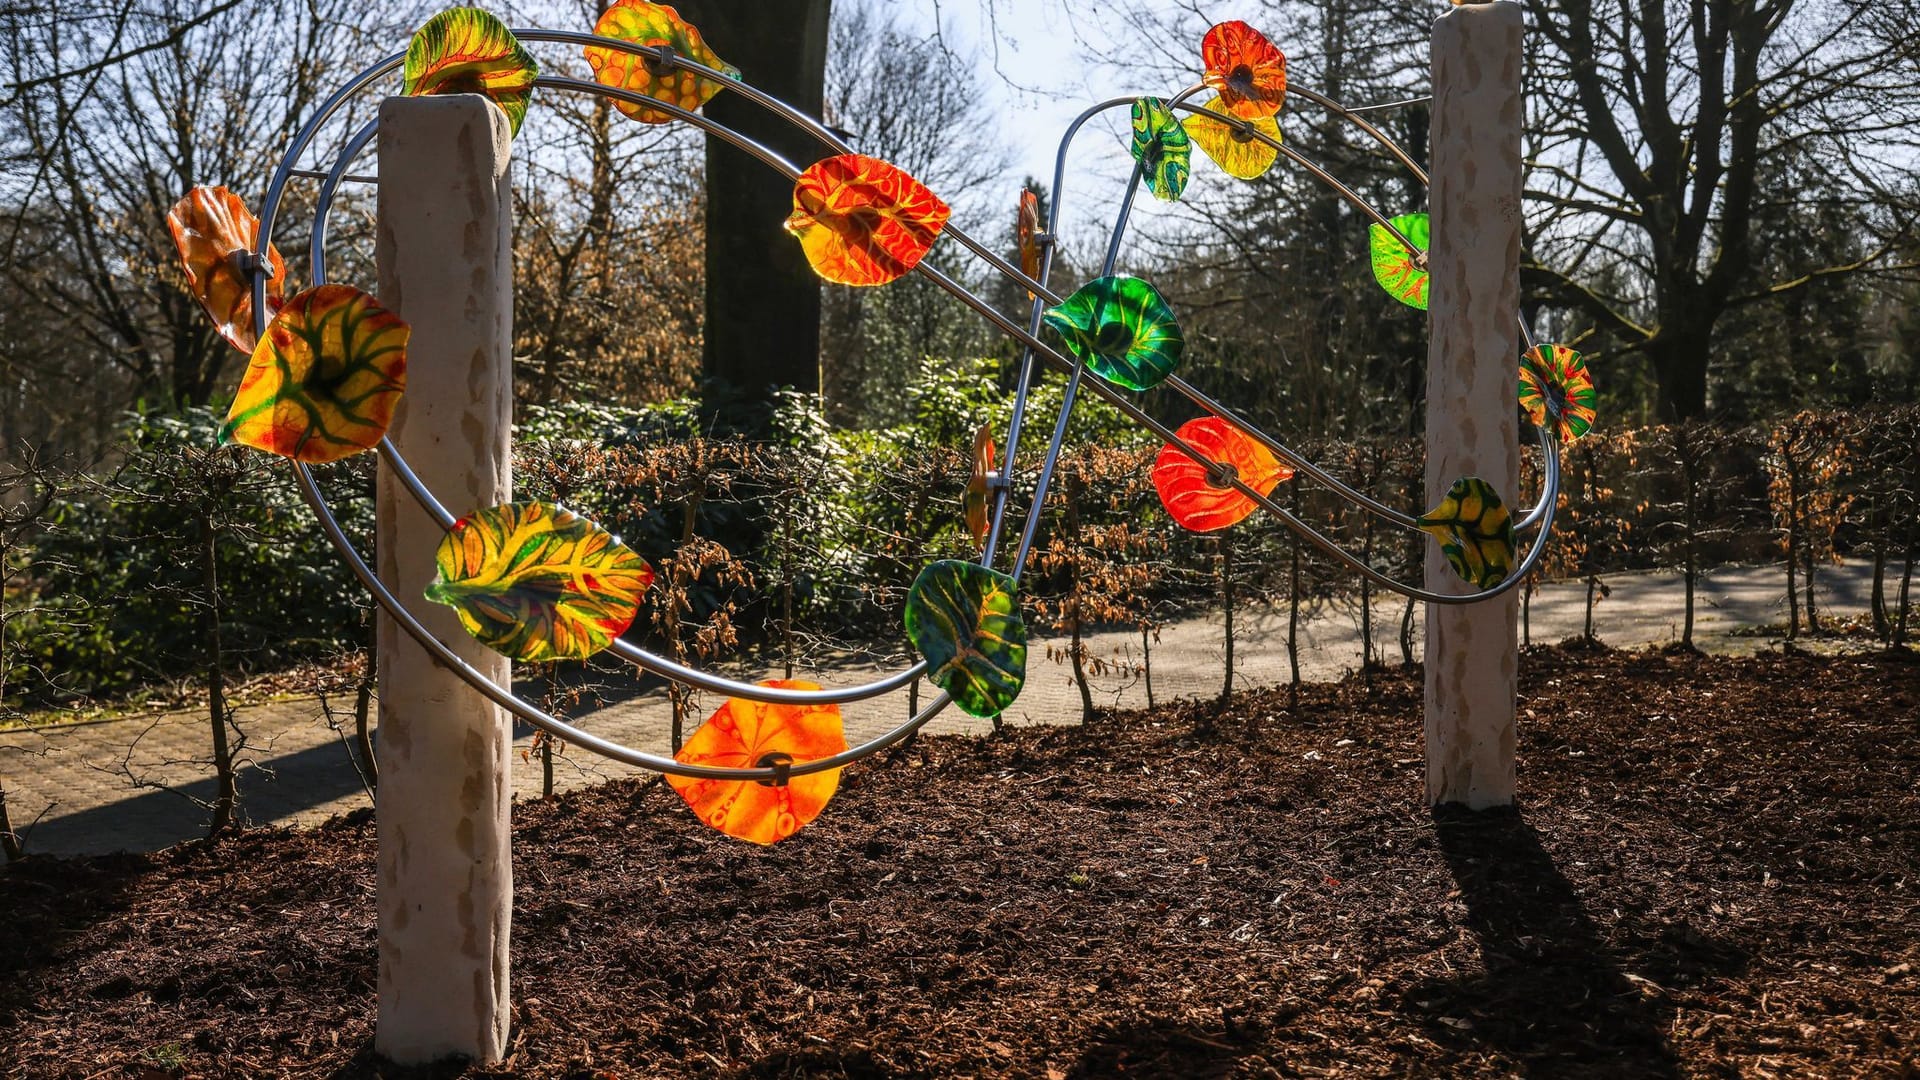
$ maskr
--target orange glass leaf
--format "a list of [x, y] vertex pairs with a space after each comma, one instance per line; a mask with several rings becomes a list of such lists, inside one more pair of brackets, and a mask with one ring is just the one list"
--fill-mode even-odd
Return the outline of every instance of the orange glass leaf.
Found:
[[[1156, 458], [1152, 478], [1163, 505], [1178, 524], [1191, 531], [1206, 532], [1227, 528], [1249, 516], [1258, 504], [1230, 486], [1215, 486], [1208, 469], [1171, 444], [1165, 445]], [[1208, 416], [1187, 422], [1176, 431], [1180, 439], [1213, 461], [1231, 467], [1244, 484], [1265, 496], [1279, 483], [1294, 476], [1294, 470], [1281, 462], [1262, 444], [1223, 418]]]
[[949, 219], [949, 207], [916, 179], [889, 163], [856, 153], [823, 159], [806, 169], [796, 180], [793, 199], [794, 210], [783, 226], [798, 238], [813, 269], [825, 280], [845, 285], [870, 286], [886, 284], [911, 271], [928, 251]]
[[1274, 116], [1283, 104], [1286, 86], [1286, 67], [1284, 55], [1260, 32], [1241, 20], [1217, 24], [1205, 34], [1202, 45], [1205, 84], [1219, 94], [1225, 109], [1233, 115], [1247, 119]]
[[295, 295], [277, 315], [255, 349], [222, 431], [220, 438], [307, 463], [326, 463], [373, 448], [386, 433], [404, 386], [409, 325], [368, 295], [347, 285], [323, 285]]
[[[760, 767], [782, 761], [799, 763], [828, 757], [848, 749], [839, 709], [833, 705], [777, 705], [730, 697], [686, 742], [675, 756], [681, 763], [732, 768]], [[836, 792], [840, 769], [792, 777], [785, 787], [751, 781], [704, 780], [667, 775], [668, 781], [704, 823], [737, 838], [767, 846], [785, 838], [817, 818]], [[818, 684], [796, 680], [768, 680], [759, 685], [777, 688], [818, 690]]]
[[[738, 80], [740, 72], [720, 59], [705, 43], [699, 30], [683, 20], [673, 7], [640, 0], [619, 0], [603, 12], [594, 29], [594, 34], [647, 46], [665, 46], [684, 58]], [[724, 83], [675, 67], [649, 64], [647, 57], [604, 47], [589, 46], [583, 51], [599, 83], [609, 86], [622, 87], [691, 112], [700, 108], [724, 87]], [[643, 123], [658, 124], [676, 119], [666, 112], [616, 100], [613, 104], [626, 115]]]
[[[1032, 189], [1023, 189], [1020, 196], [1016, 222], [1016, 235], [1022, 272], [1032, 279], [1038, 282], [1043, 262], [1040, 235], [1043, 230], [1038, 197]], [[1029, 292], [1030, 299], [1035, 294]]]
[[[1219, 97], [1206, 105], [1206, 112], [1190, 113], [1183, 123], [1191, 138], [1214, 163], [1230, 176], [1245, 180], [1258, 178], [1270, 169], [1278, 158], [1279, 150], [1255, 137], [1246, 127], [1212, 114], [1226, 114], [1227, 110]], [[1254, 131], [1278, 141], [1282, 138], [1277, 122], [1270, 116], [1245, 121]]]
[[[255, 345], [251, 281], [238, 260], [255, 249], [259, 230], [258, 221], [239, 198], [224, 187], [199, 186], [175, 203], [167, 215], [168, 226], [176, 244], [189, 288], [225, 339], [240, 351], [251, 353]], [[279, 251], [269, 244], [267, 254], [272, 271], [265, 287], [269, 317], [280, 309], [287, 271]]]
[[977, 544], [984, 545], [990, 525], [989, 502], [989, 479], [994, 467], [996, 450], [989, 425], [983, 424], [976, 433], [972, 471], [962, 500], [966, 523]]

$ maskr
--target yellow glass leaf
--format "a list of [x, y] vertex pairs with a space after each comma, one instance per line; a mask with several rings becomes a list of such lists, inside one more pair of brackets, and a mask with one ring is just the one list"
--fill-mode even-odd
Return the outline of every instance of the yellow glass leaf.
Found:
[[1238, 123], [1228, 117], [1230, 112], [1218, 96], [1206, 105], [1206, 112], [1188, 114], [1183, 124], [1191, 138], [1213, 162], [1229, 175], [1241, 179], [1250, 180], [1261, 176], [1273, 166], [1279, 154], [1275, 147], [1261, 141], [1248, 131], [1248, 126], [1277, 141], [1282, 137], [1274, 116], [1263, 116]]
[[[683, 57], [738, 81], [740, 72], [720, 59], [705, 43], [698, 29], [681, 19], [673, 7], [640, 0], [619, 0], [603, 12], [595, 26], [594, 34], [647, 46], [664, 46]], [[625, 88], [691, 112], [700, 108], [724, 87], [723, 83], [679, 68], [662, 65], [639, 55], [601, 46], [590, 46], [583, 50], [597, 81], [604, 85]], [[675, 118], [666, 112], [617, 100], [614, 105], [627, 116], [644, 123], [659, 124]]]

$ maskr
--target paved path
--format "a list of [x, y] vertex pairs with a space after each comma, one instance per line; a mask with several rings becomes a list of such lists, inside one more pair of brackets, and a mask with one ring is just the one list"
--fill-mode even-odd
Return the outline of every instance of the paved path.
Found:
[[[211, 769], [200, 763], [208, 737], [204, 715], [181, 713], [0, 734], [0, 773], [15, 826], [26, 832], [29, 851], [59, 854], [158, 849], [203, 834], [206, 812], [189, 799], [212, 797]], [[242, 708], [238, 718], [252, 747], [241, 781], [244, 816], [250, 823], [307, 824], [371, 804], [346, 747], [313, 698]], [[1779, 566], [1721, 568], [1707, 578], [1697, 601], [1696, 640], [1713, 651], [1748, 652], [1773, 646], [1776, 636], [1733, 636], [1736, 629], [1785, 623], [1784, 575]], [[1684, 596], [1677, 575], [1656, 573], [1610, 577], [1611, 596], [1600, 604], [1595, 618], [1603, 641], [1628, 648], [1678, 639]], [[1224, 634], [1218, 618], [1187, 620], [1164, 628], [1152, 651], [1154, 700], [1214, 696], [1221, 687]], [[1304, 679], [1332, 679], [1359, 665], [1358, 603], [1302, 613], [1300, 663]], [[1241, 612], [1236, 633], [1236, 686], [1245, 687], [1285, 682], [1291, 675], [1285, 646], [1287, 611], [1284, 607]], [[1049, 661], [1043, 638], [1030, 651], [1028, 686], [1007, 719], [1018, 724], [1076, 722], [1081, 706], [1067, 666]], [[588, 714], [578, 723], [598, 735], [666, 754], [669, 711], [664, 693], [653, 691]], [[1532, 640], [1554, 642], [1582, 632], [1584, 586], [1550, 585], [1532, 601]], [[1823, 614], [1851, 614], [1866, 610], [1871, 568], [1851, 563], [1821, 572], [1819, 600]], [[849, 738], [856, 741], [884, 732], [908, 714], [903, 692], [844, 708]], [[556, 762], [556, 784], [563, 790], [634, 771], [574, 749]], [[1128, 673], [1095, 679], [1099, 706], [1145, 706], [1145, 680]], [[1090, 638], [1094, 655], [1136, 663], [1141, 652], [1138, 634], [1110, 633]], [[514, 786], [521, 798], [538, 797], [542, 777], [537, 760], [515, 762]], [[928, 727], [933, 732], [979, 732], [990, 726], [950, 709]], [[1382, 613], [1389, 624], [1375, 633], [1390, 658], [1398, 659], [1399, 602]], [[808, 674], [835, 685], [863, 678], [860, 668]], [[697, 702], [694, 723], [719, 703]]]

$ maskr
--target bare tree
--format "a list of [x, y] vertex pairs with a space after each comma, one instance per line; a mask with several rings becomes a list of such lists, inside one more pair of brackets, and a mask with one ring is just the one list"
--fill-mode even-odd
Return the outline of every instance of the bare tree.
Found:
[[[1913, 165], [1920, 120], [1920, 65], [1915, 36], [1894, 30], [1910, 3], [1858, 4], [1834, 0], [1630, 0], [1530, 0], [1528, 87], [1532, 256], [1522, 278], [1535, 295], [1572, 308], [1620, 354], [1644, 354], [1657, 381], [1659, 410], [1669, 419], [1701, 416], [1708, 407], [1709, 361], [1722, 320], [1740, 308], [1776, 300], [1828, 278], [1897, 266], [1912, 236]], [[1811, 213], [1839, 207], [1864, 242], [1836, 259], [1811, 258], [1759, 273], [1756, 236], [1770, 208], [1789, 214]], [[1828, 184], [1775, 186], [1767, 179], [1784, 175], [1795, 161], [1816, 161]]]

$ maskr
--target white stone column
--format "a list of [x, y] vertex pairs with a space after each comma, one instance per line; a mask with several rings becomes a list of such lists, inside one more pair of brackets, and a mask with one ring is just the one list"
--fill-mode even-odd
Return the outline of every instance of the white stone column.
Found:
[[[1427, 505], [1437, 504], [1458, 477], [1477, 476], [1493, 484], [1512, 510], [1517, 494], [1516, 398], [1519, 349], [1517, 318], [1521, 214], [1522, 10], [1513, 2], [1457, 5], [1435, 20], [1432, 39], [1433, 89], [1431, 148], [1430, 342], [1427, 391]], [[1428, 801], [1484, 808], [1513, 802], [1518, 592], [1466, 606], [1429, 604], [1426, 611], [1425, 720]], [[1428, 542], [1425, 583], [1433, 591], [1473, 592], [1451, 571], [1435, 542]]]
[[[399, 1063], [421, 1063], [459, 1054], [485, 1063], [503, 1056], [509, 1028], [509, 935], [512, 893], [509, 836], [511, 724], [508, 715], [434, 660], [384, 614], [378, 623], [378, 929], [379, 963], [377, 1050]], [[478, 95], [388, 98], [379, 109], [378, 298], [411, 324], [406, 388], [389, 436], [416, 472], [455, 515], [510, 500], [511, 342], [512, 282], [508, 122], [500, 110]], [[376, 553], [379, 577], [443, 642], [502, 685], [509, 679], [509, 661], [470, 638], [451, 609], [423, 600], [443, 533], [383, 464], [378, 480]]]

